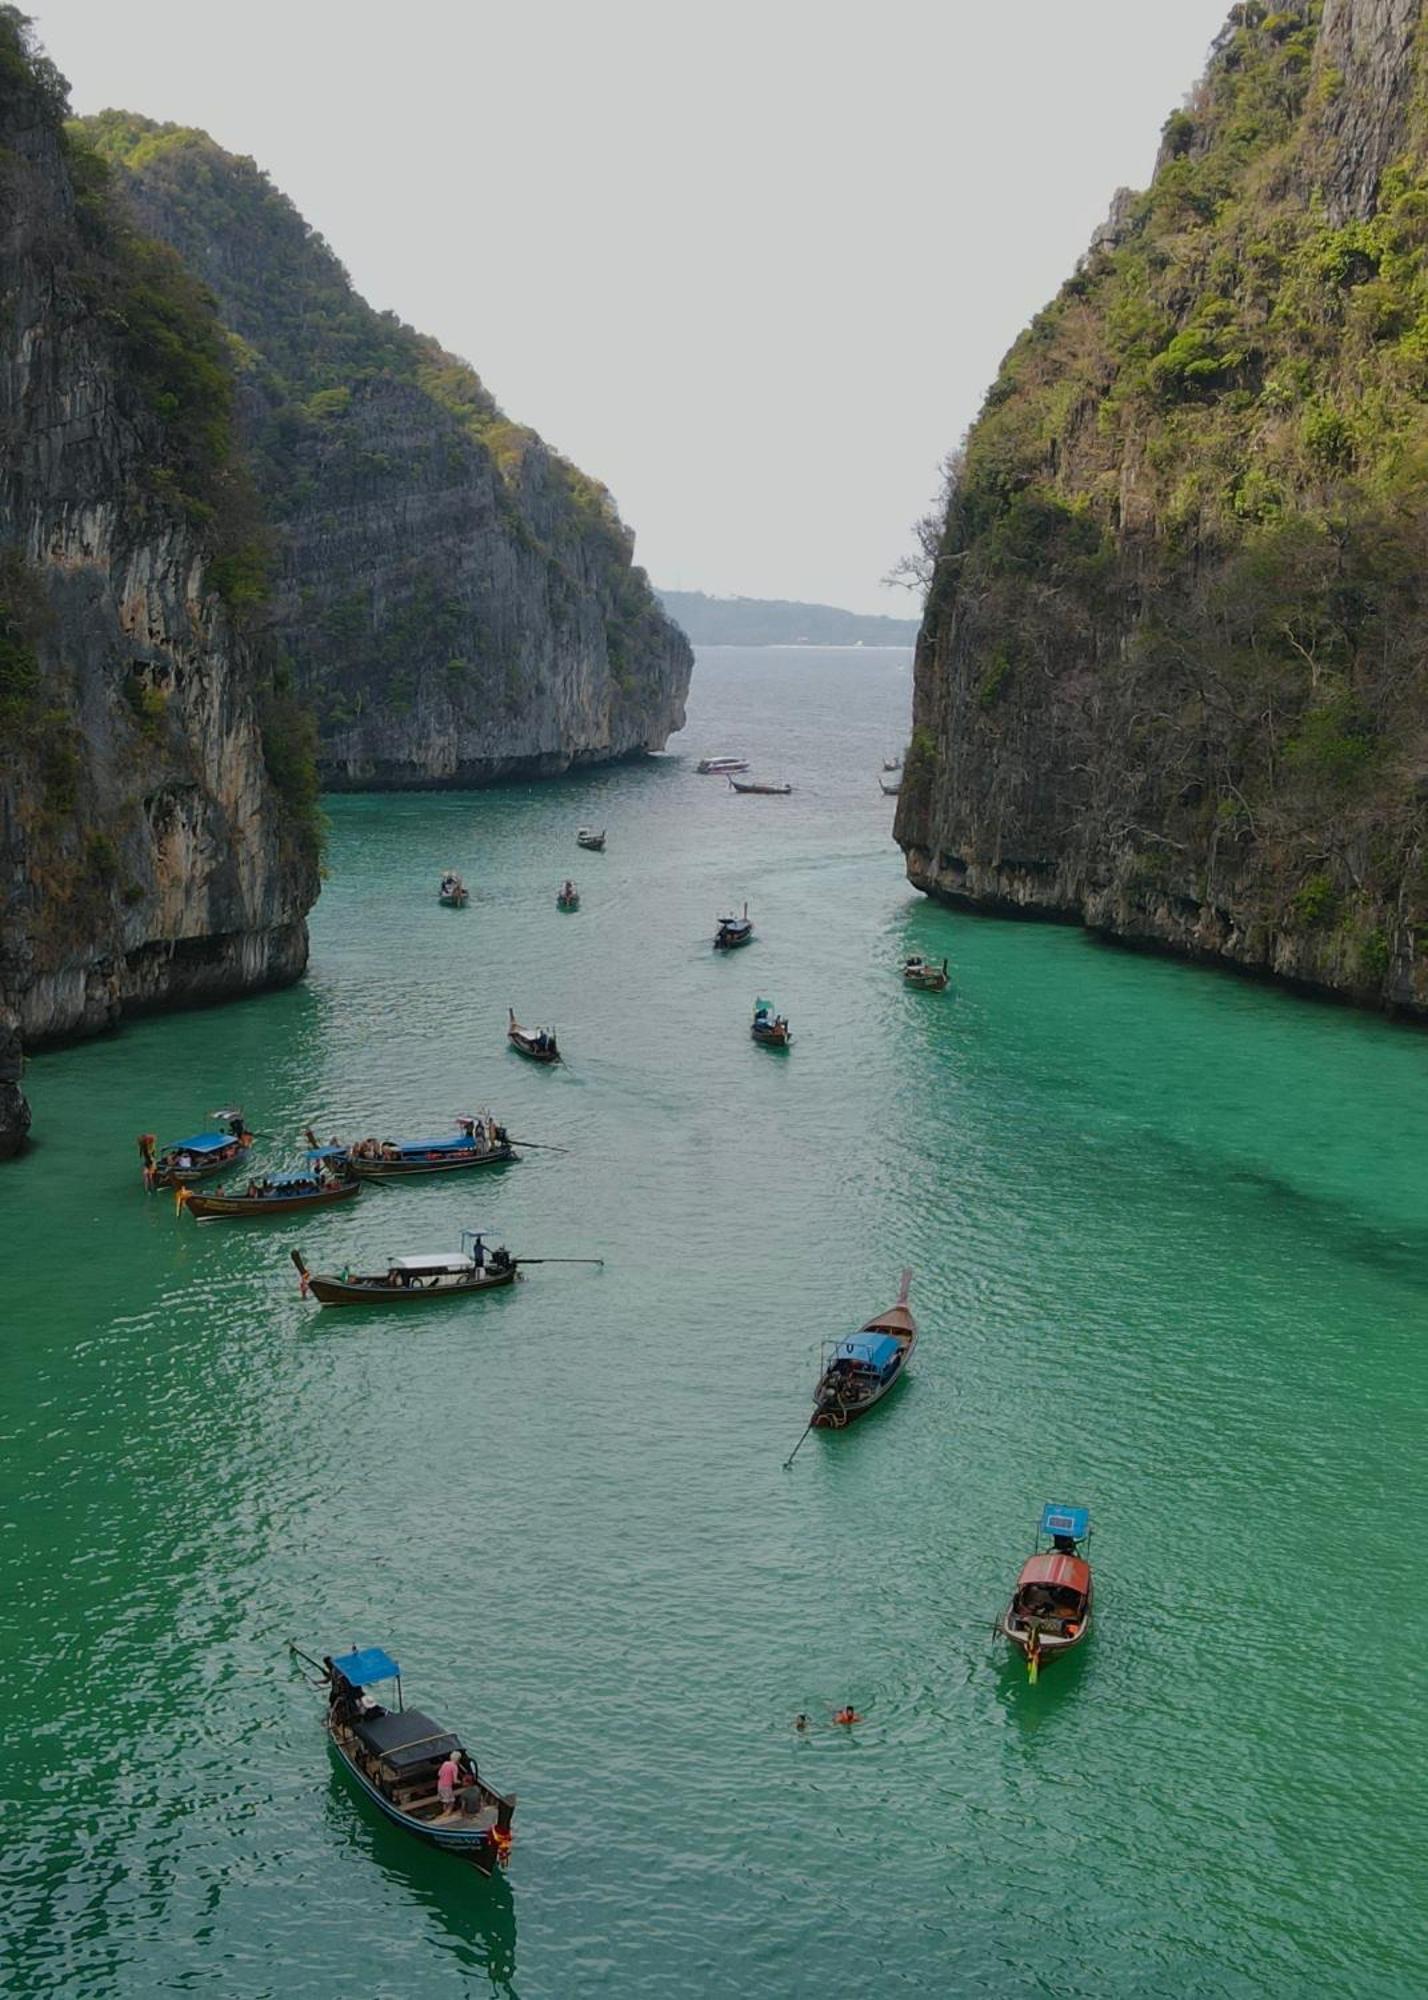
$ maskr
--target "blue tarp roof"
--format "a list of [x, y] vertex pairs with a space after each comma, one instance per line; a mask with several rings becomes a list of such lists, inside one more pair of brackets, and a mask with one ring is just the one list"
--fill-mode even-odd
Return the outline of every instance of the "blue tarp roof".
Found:
[[208, 1133], [175, 1142], [167, 1151], [209, 1152], [219, 1150], [234, 1143], [233, 1135], [220, 1133]]
[[420, 1153], [436, 1150], [447, 1150], [473, 1147], [476, 1141], [461, 1132], [450, 1136], [412, 1141], [397, 1142], [402, 1153]]
[[380, 1681], [397, 1678], [400, 1670], [396, 1662], [379, 1646], [354, 1650], [347, 1655], [334, 1657], [333, 1665], [355, 1685], [361, 1687]]
[[1082, 1506], [1075, 1506], [1062, 1503], [1045, 1503], [1041, 1521], [1041, 1533], [1053, 1536], [1069, 1536], [1079, 1541], [1086, 1537], [1089, 1527], [1089, 1508]]
[[892, 1335], [873, 1335], [861, 1334], [839, 1343], [834, 1359], [849, 1360], [869, 1366], [880, 1372], [892, 1361], [899, 1352], [901, 1343]]

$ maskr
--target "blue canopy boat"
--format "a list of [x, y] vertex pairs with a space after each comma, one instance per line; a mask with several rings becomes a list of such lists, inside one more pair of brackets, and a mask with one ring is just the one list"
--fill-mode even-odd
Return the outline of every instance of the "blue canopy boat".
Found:
[[903, 1270], [897, 1303], [865, 1324], [857, 1334], [837, 1343], [826, 1357], [816, 1392], [811, 1428], [841, 1428], [868, 1411], [900, 1381], [916, 1344], [918, 1328], [908, 1304], [912, 1272]]
[[217, 1219], [249, 1219], [268, 1215], [290, 1213], [350, 1200], [360, 1194], [362, 1182], [342, 1163], [330, 1168], [319, 1160], [306, 1173], [256, 1177], [238, 1191], [224, 1192], [222, 1187], [207, 1195], [193, 1192], [184, 1184], [175, 1191], [176, 1210], [186, 1210], [198, 1221]]
[[338, 1170], [345, 1168], [361, 1179], [379, 1180], [449, 1172], [457, 1169], [493, 1166], [518, 1159], [506, 1129], [488, 1116], [457, 1119], [458, 1130], [453, 1134], [411, 1141], [366, 1139], [347, 1145], [335, 1140], [323, 1147], [310, 1127], [306, 1134], [311, 1149], [307, 1157], [314, 1167]]
[[[462, 1855], [487, 1875], [507, 1856], [516, 1797], [498, 1793], [482, 1779], [459, 1737], [421, 1711], [404, 1708], [399, 1665], [382, 1647], [366, 1647], [318, 1663], [294, 1646], [291, 1652], [317, 1669], [329, 1693], [325, 1725], [331, 1747], [345, 1776], [386, 1818], [428, 1844]], [[394, 1683], [396, 1706], [388, 1708], [367, 1693], [368, 1687]]]
[[140, 1134], [138, 1141], [145, 1187], [151, 1192], [161, 1188], [173, 1188], [223, 1172], [245, 1158], [254, 1143], [254, 1135], [247, 1131], [241, 1110], [227, 1110], [211, 1114], [225, 1128], [199, 1134], [156, 1151], [155, 1134]]
[[791, 1028], [787, 1018], [777, 1013], [772, 1003], [760, 997], [756, 1002], [750, 1030], [752, 1040], [764, 1046], [785, 1049], [791, 1044]]

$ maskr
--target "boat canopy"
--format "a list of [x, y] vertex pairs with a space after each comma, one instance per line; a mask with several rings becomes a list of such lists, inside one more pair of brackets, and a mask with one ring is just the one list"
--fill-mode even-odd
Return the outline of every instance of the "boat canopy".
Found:
[[1030, 1585], [1041, 1585], [1071, 1590], [1084, 1597], [1090, 1588], [1091, 1573], [1089, 1564], [1080, 1558], [1052, 1552], [1031, 1557], [1023, 1566], [1018, 1581], [1018, 1590]]
[[334, 1667], [356, 1686], [360, 1687], [379, 1681], [399, 1678], [400, 1672], [398, 1664], [381, 1647], [369, 1647], [355, 1650], [344, 1656], [335, 1657], [332, 1662]]
[[1040, 1533], [1052, 1536], [1068, 1537], [1081, 1542], [1087, 1537], [1089, 1529], [1089, 1509], [1082, 1506], [1074, 1506], [1061, 1503], [1046, 1503], [1043, 1508], [1040, 1526]]
[[864, 1334], [841, 1341], [835, 1352], [835, 1361], [850, 1361], [882, 1372], [897, 1356], [901, 1350], [901, 1343], [891, 1335], [869, 1335]]
[[448, 1136], [411, 1141], [395, 1142], [401, 1154], [418, 1154], [432, 1151], [471, 1150], [477, 1145], [475, 1139], [463, 1133]]
[[208, 1133], [175, 1142], [166, 1151], [186, 1151], [194, 1153], [211, 1153], [227, 1148], [235, 1143], [234, 1134]]
[[332, 1145], [308, 1150], [305, 1156], [309, 1161], [319, 1161], [335, 1159], [345, 1159], [348, 1155], [350, 1149], [341, 1145]]
[[296, 1187], [306, 1187], [312, 1185], [312, 1177], [309, 1173], [277, 1176], [268, 1176], [260, 1186], [272, 1190], [286, 1189]]
[[465, 1253], [448, 1252], [411, 1255], [390, 1260], [389, 1269], [412, 1273], [425, 1273], [459, 1271], [468, 1271], [474, 1268], [473, 1259]]
[[397, 1773], [443, 1758], [462, 1747], [460, 1739], [421, 1711], [408, 1709], [400, 1712], [365, 1718], [353, 1723], [353, 1732], [366, 1748]]

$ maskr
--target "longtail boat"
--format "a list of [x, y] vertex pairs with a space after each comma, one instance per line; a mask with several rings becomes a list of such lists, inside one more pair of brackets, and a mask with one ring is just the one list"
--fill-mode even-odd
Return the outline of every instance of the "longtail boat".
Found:
[[890, 759], [884, 759], [882, 768], [885, 773], [899, 772], [902, 767], [902, 757], [895, 757]]
[[391, 1259], [383, 1271], [373, 1274], [321, 1274], [310, 1271], [298, 1249], [289, 1253], [299, 1274], [299, 1289], [304, 1298], [310, 1295], [321, 1305], [407, 1304], [484, 1293], [513, 1284], [518, 1274], [518, 1262], [503, 1247], [487, 1252], [481, 1233], [465, 1231], [460, 1251], [409, 1255]]
[[488, 1115], [458, 1118], [456, 1133], [426, 1139], [397, 1141], [368, 1138], [347, 1144], [335, 1139], [323, 1146], [309, 1127], [306, 1134], [311, 1150], [307, 1159], [316, 1168], [334, 1171], [346, 1168], [361, 1179], [386, 1180], [500, 1165], [519, 1158], [505, 1128]]
[[754, 927], [748, 915], [747, 903], [745, 902], [741, 917], [725, 916], [718, 919], [713, 943], [716, 950], [727, 950], [747, 945], [753, 937]]
[[460, 875], [448, 870], [442, 879], [438, 893], [438, 901], [443, 905], [449, 907], [463, 907], [469, 902], [469, 892]]
[[905, 961], [902, 968], [902, 977], [905, 984], [924, 991], [944, 991], [949, 982], [949, 962], [945, 957], [940, 965], [920, 955], [913, 955]]
[[711, 774], [726, 775], [732, 772], [746, 771], [749, 767], [746, 760], [732, 756], [716, 756], [716, 757], [701, 759], [695, 768], [699, 774]]
[[557, 895], [556, 904], [559, 910], [571, 912], [578, 910], [580, 905], [580, 894], [573, 882], [567, 878]]
[[[404, 1708], [399, 1665], [380, 1647], [362, 1648], [317, 1662], [294, 1646], [291, 1651], [317, 1670], [327, 1694], [325, 1729], [339, 1767], [361, 1795], [392, 1822], [424, 1842], [470, 1859], [482, 1873], [488, 1875], [508, 1857], [516, 1795], [501, 1795], [482, 1778], [458, 1736], [420, 1710]], [[395, 1707], [387, 1707], [366, 1692], [369, 1687], [395, 1684]]]
[[555, 1030], [526, 1029], [517, 1022], [513, 1010], [508, 1008], [508, 1040], [519, 1053], [535, 1062], [553, 1064], [562, 1061]]
[[224, 1128], [207, 1132], [156, 1150], [155, 1134], [141, 1134], [137, 1140], [145, 1187], [151, 1192], [161, 1188], [174, 1188], [192, 1181], [216, 1176], [245, 1159], [254, 1144], [254, 1135], [247, 1130], [241, 1110], [224, 1110], [211, 1114]]
[[[1092, 1621], [1093, 1585], [1091, 1566], [1080, 1550], [1090, 1539], [1089, 1508], [1048, 1502], [1042, 1510], [1035, 1553], [1023, 1564], [1012, 1597], [998, 1621], [998, 1629], [1027, 1661], [1029, 1680], [1036, 1681], [1040, 1666], [1084, 1643]], [[1051, 1543], [1047, 1551], [1039, 1548], [1042, 1536]]]
[[593, 851], [603, 851], [606, 843], [606, 833], [604, 829], [597, 831], [581, 827], [577, 833], [577, 843], [581, 848]]
[[175, 1190], [175, 1210], [185, 1210], [198, 1221], [254, 1218], [295, 1212], [349, 1201], [361, 1192], [361, 1181], [348, 1170], [331, 1170], [319, 1164], [307, 1173], [251, 1180], [243, 1192], [225, 1193], [221, 1188], [210, 1195], [199, 1194], [182, 1185]]
[[752, 794], [772, 796], [782, 796], [792, 794], [793, 786], [785, 781], [777, 783], [754, 781], [741, 781], [731, 776], [729, 782], [731, 789], [740, 794]]
[[899, 775], [890, 782], [885, 778], [879, 778], [880, 787], [883, 794], [889, 796], [897, 796], [900, 790], [901, 776]]
[[902, 1272], [897, 1303], [865, 1324], [857, 1334], [837, 1343], [827, 1355], [816, 1391], [811, 1427], [840, 1429], [875, 1406], [901, 1380], [916, 1344], [918, 1328], [907, 1302], [913, 1273], [906, 1269]]
[[760, 1045], [777, 1048], [787, 1048], [791, 1042], [791, 1028], [786, 1018], [776, 1013], [772, 1003], [761, 998], [756, 1000], [750, 1032], [753, 1040]]

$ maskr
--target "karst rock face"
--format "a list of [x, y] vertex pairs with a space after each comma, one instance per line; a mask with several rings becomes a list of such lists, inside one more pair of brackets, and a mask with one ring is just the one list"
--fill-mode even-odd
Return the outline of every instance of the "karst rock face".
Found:
[[109, 112], [85, 123], [86, 135], [113, 164], [136, 219], [172, 245], [212, 290], [242, 357], [241, 423], [271, 524], [277, 576], [274, 632], [318, 718], [321, 774], [327, 787], [465, 787], [519, 775], [545, 775], [659, 749], [682, 724], [693, 654], [633, 561], [634, 541], [605, 489], [503, 414], [472, 369], [391, 315], [374, 312], [353, 290], [339, 261], [251, 160], [228, 155], [202, 133]]
[[914, 885], [956, 903], [1081, 921], [1111, 937], [1262, 971], [1372, 1005], [1428, 1013], [1428, 144], [1428, 33], [1422, 0], [1300, 0], [1235, 7], [1197, 91], [1168, 119], [1153, 184], [1143, 196], [1122, 195], [1077, 271], [1012, 349], [949, 475], [947, 515], [917, 647], [913, 736], [895, 823]]
[[234, 621], [219, 583], [236, 537], [224, 514], [243, 508], [242, 482], [228, 464], [222, 330], [168, 252], [135, 236], [115, 215], [103, 173], [65, 137], [63, 83], [29, 48], [14, 17], [0, 21], [0, 755], [0, 1153], [17, 1148], [28, 1120], [18, 1088], [18, 1046], [101, 1030], [131, 1010], [223, 995], [296, 978], [307, 960], [306, 913], [318, 889], [312, 825], [271, 774], [286, 711], [274, 691], [274, 662]]

